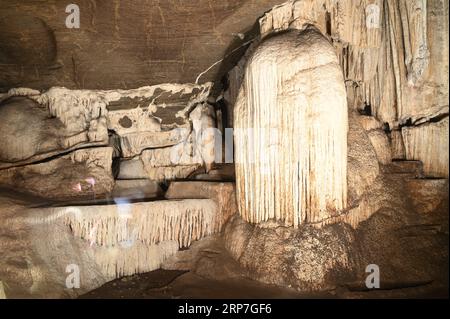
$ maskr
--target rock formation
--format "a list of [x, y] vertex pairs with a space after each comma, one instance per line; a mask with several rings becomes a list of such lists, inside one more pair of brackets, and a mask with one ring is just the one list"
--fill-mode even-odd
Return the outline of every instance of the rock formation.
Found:
[[28, 193], [45, 198], [57, 200], [69, 200], [75, 198], [88, 198], [95, 199], [96, 196], [103, 195], [111, 192], [114, 186], [114, 180], [112, 174], [112, 155], [113, 149], [109, 147], [101, 148], [81, 149], [64, 156], [45, 162], [0, 170], [0, 186], [18, 190], [22, 192]]
[[[442, 167], [448, 153], [448, 143], [436, 144], [432, 132], [425, 127], [439, 122], [438, 128], [448, 133], [448, 46], [448, 2], [435, 0], [424, 1], [384, 0], [365, 0], [345, 1], [310, 0], [306, 1], [290, 1], [275, 7], [259, 20], [261, 38], [284, 30], [301, 29], [313, 25], [325, 35], [333, 45], [338, 56], [346, 85], [349, 107], [374, 118], [388, 128], [387, 133], [392, 145], [394, 158], [404, 160], [420, 160], [426, 162], [425, 174], [434, 177], [448, 177], [448, 164]], [[229, 74], [230, 90], [225, 96], [229, 104], [233, 105], [236, 98], [236, 87], [240, 87], [245, 63], [241, 63]], [[373, 141], [385, 150], [380, 153], [381, 162], [388, 162], [389, 152], [385, 149], [386, 139], [379, 132], [371, 134]], [[425, 143], [418, 146], [407, 133], [413, 128]], [[403, 144], [409, 151], [405, 152], [400, 148]]]
[[244, 83], [237, 101], [234, 115], [235, 129], [237, 193], [240, 213], [245, 220], [254, 223], [275, 219], [296, 227], [304, 223], [316, 223], [338, 214], [346, 208], [347, 200], [347, 111], [345, 85], [334, 50], [325, 38], [316, 29], [307, 29], [301, 32], [293, 31], [272, 37], [262, 42], [250, 58], [246, 67]]

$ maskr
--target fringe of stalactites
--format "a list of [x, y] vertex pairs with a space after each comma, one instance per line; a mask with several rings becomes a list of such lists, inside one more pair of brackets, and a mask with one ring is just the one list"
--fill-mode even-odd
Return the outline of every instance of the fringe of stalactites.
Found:
[[[340, 214], [347, 206], [347, 136], [348, 128], [347, 109], [343, 79], [338, 83], [327, 83], [328, 90], [338, 90], [340, 95], [331, 97], [326, 100], [316, 97], [315, 101], [306, 102], [302, 99], [296, 99], [294, 91], [282, 92], [286, 88], [293, 87], [293, 82], [300, 78], [298, 74], [305, 70], [304, 79], [312, 75], [305, 72], [314, 72], [316, 77], [319, 72], [340, 72], [337, 63], [323, 63], [320, 57], [316, 61], [320, 63], [314, 70], [308, 71], [302, 58], [294, 58], [283, 65], [262, 57], [253, 60], [247, 65], [244, 86], [235, 109], [235, 128], [237, 195], [240, 214], [247, 222], [258, 223], [272, 219], [282, 221], [287, 225], [297, 227], [301, 224], [318, 222]], [[274, 136], [272, 128], [276, 128], [279, 136]], [[278, 149], [273, 145], [279, 145], [283, 149]], [[326, 51], [322, 58], [327, 60]], [[320, 88], [316, 87], [315, 92]]]
[[153, 245], [149, 245], [139, 242], [129, 246], [100, 247], [96, 247], [94, 251], [94, 257], [101, 270], [104, 275], [110, 278], [119, 278], [125, 276], [130, 276], [136, 274], [152, 271], [160, 268], [162, 263], [169, 257], [175, 254], [179, 249], [177, 241], [168, 241]]
[[[199, 200], [161, 201], [143, 203], [121, 204], [99, 207], [92, 206], [82, 207], [77, 214], [70, 213], [65, 217], [66, 222], [71, 228], [74, 235], [101, 246], [114, 246], [125, 243], [141, 242], [150, 245], [168, 241], [176, 241], [179, 247], [189, 247], [192, 242], [201, 239], [218, 231], [215, 226], [217, 224], [215, 220], [217, 208], [213, 200], [206, 199]], [[70, 207], [59, 209], [74, 211]]]

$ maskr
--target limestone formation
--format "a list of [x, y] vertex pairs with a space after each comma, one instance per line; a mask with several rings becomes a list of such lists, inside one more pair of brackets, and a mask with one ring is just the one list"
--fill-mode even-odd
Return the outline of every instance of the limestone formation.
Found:
[[[62, 153], [66, 153], [72, 150], [90, 146], [104, 146], [108, 144], [108, 135], [105, 118], [101, 116], [92, 114], [86, 109], [87, 118], [81, 118], [77, 115], [68, 121], [70, 127], [54, 115], [53, 111], [42, 105], [24, 97], [10, 97], [2, 102], [0, 106], [0, 115], [3, 121], [0, 130], [2, 137], [0, 144], [0, 169], [36, 162]], [[13, 95], [19, 95], [16, 91]]]
[[410, 160], [419, 160], [423, 162], [424, 166], [424, 171], [428, 176], [437, 177], [449, 177], [449, 123], [448, 116], [444, 119], [435, 123], [427, 123], [412, 127], [404, 127], [402, 130], [402, 134], [405, 145], [406, 158]]
[[[115, 278], [151, 271], [159, 268], [162, 262], [181, 248], [187, 248], [195, 241], [218, 232], [216, 219], [223, 219], [214, 200], [208, 199], [170, 200], [136, 203], [118, 197], [116, 204], [90, 206], [68, 206], [27, 208], [34, 203], [32, 197], [19, 200], [3, 195], [0, 198], [0, 211], [2, 215], [2, 226], [0, 234], [2, 241], [2, 258], [0, 258], [0, 276], [3, 282], [8, 284], [8, 297], [32, 296], [36, 297], [55, 296], [74, 296], [93, 289]], [[66, 268], [71, 265], [79, 267], [81, 279], [80, 288], [73, 290], [66, 286]], [[16, 256], [13, 247], [23, 247]], [[17, 286], [16, 278], [23, 278], [22, 282]], [[25, 268], [19, 265], [26, 259]]]
[[262, 228], [248, 224], [239, 217], [235, 216], [225, 230], [224, 240], [229, 252], [247, 270], [250, 277], [266, 283], [292, 287], [304, 291], [323, 290], [333, 288], [329, 283], [337, 284], [341, 281], [350, 281], [355, 279], [350, 276], [355, 265], [352, 259], [354, 240], [351, 227], [344, 224], [327, 226], [321, 229], [301, 226], [299, 230], [279, 225], [275, 228]]
[[[409, 121], [415, 122], [419, 119], [429, 120], [436, 117], [448, 114], [448, 46], [448, 5], [447, 1], [362, 0], [341, 2], [323, 0], [289, 1], [268, 12], [259, 22], [262, 36], [288, 29], [301, 29], [310, 24], [318, 28], [323, 34], [327, 34], [332, 42], [339, 57], [347, 86], [348, 104], [358, 110], [370, 109], [370, 113], [383, 123], [388, 123], [392, 130]], [[443, 151], [441, 147], [433, 142], [433, 136], [424, 133], [422, 139], [427, 142], [419, 146], [409, 146], [409, 150], [414, 148], [416, 154], [423, 154], [420, 159], [427, 162], [429, 174], [448, 178], [448, 161], [445, 169], [440, 157]], [[443, 122], [441, 126], [448, 131], [448, 122]], [[419, 159], [414, 156], [407, 159]]]
[[448, 179], [411, 179], [407, 181], [406, 186], [412, 200], [412, 203], [415, 209], [420, 213], [424, 214], [428, 214], [432, 213], [441, 205], [445, 202], [445, 198], [449, 191], [448, 186]]
[[[186, 178], [200, 168], [205, 167], [207, 171], [211, 168], [216, 159], [215, 150], [217, 141], [221, 142], [220, 138], [216, 134], [215, 124], [211, 109], [208, 105], [199, 104], [190, 114], [193, 128], [189, 136], [177, 144], [171, 147], [150, 149], [144, 150], [139, 158], [142, 162], [142, 166], [149, 179], [161, 181]], [[136, 169], [139, 170], [138, 164], [135, 164]]]
[[296, 227], [304, 223], [316, 223], [340, 213], [347, 206], [347, 136], [348, 128], [346, 96], [344, 83], [337, 58], [330, 43], [316, 29], [310, 28], [301, 32], [293, 31], [267, 39], [255, 50], [246, 67], [244, 82], [234, 112], [235, 130], [237, 194], [240, 213], [245, 220], [254, 223], [275, 219]]
[[391, 163], [393, 159], [393, 154], [392, 156], [393, 148], [391, 142], [388, 135], [385, 130], [386, 130], [385, 125], [379, 121], [375, 118], [370, 116], [358, 116], [358, 119], [361, 125], [366, 131], [373, 147], [377, 155], [378, 160], [380, 164], [387, 165]]
[[121, 201], [125, 200], [148, 199], [157, 199], [163, 197], [163, 192], [160, 186], [157, 182], [144, 179], [133, 179], [129, 180], [116, 180], [114, 188], [110, 196], [116, 200]]
[[141, 203], [131, 203], [117, 199], [117, 204], [100, 207], [96, 206], [49, 208], [45, 210], [41, 209], [36, 214], [44, 215], [41, 221], [38, 216], [31, 222], [44, 222], [59, 218], [63, 218], [75, 236], [96, 244], [102, 246], [132, 245], [136, 242], [141, 242], [149, 246], [164, 242], [177, 242], [179, 248], [189, 247], [191, 242], [207, 236], [217, 231], [215, 218], [218, 214], [217, 205], [211, 200], [160, 201]]
[[171, 182], [170, 186], [165, 195], [165, 198], [169, 200], [190, 199], [212, 199], [217, 204], [219, 213], [218, 215], [216, 229], [222, 230], [222, 228], [229, 220], [238, 211], [235, 194], [235, 187], [234, 183], [196, 181], [194, 182]]
[[45, 198], [57, 200], [67, 200], [79, 198], [92, 199], [103, 196], [111, 192], [114, 186], [114, 180], [112, 174], [112, 155], [113, 149], [109, 147], [100, 147], [77, 150], [69, 154], [45, 162], [16, 167], [0, 170], [0, 186], [31, 194]]
[[347, 176], [348, 186], [348, 196], [349, 206], [352, 207], [360, 200], [363, 194], [367, 193], [376, 180], [380, 173], [380, 168], [378, 159], [374, 147], [370, 141], [367, 132], [362, 126], [358, 116], [355, 111], [349, 110], [349, 122], [348, 145], [348, 159], [347, 168], [348, 172]]

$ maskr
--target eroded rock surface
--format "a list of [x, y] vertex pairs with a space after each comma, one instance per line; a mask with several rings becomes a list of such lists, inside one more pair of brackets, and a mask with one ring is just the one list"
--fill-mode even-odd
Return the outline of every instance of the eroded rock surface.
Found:
[[45, 198], [57, 200], [65, 200], [77, 198], [94, 199], [99, 196], [103, 196], [111, 192], [114, 186], [114, 179], [112, 175], [112, 157], [113, 149], [109, 147], [92, 148], [77, 150], [69, 154], [45, 162], [0, 170], [0, 185], [18, 191], [31, 194]]
[[98, 115], [88, 115], [89, 119], [80, 119], [77, 115], [66, 122], [72, 124], [68, 126], [45, 106], [35, 102], [31, 99], [24, 97], [12, 97], [2, 102], [0, 106], [0, 115], [2, 119], [0, 130], [2, 137], [0, 148], [0, 169], [20, 165], [28, 164], [79, 148], [94, 146], [104, 146], [108, 144], [108, 135], [105, 118]]

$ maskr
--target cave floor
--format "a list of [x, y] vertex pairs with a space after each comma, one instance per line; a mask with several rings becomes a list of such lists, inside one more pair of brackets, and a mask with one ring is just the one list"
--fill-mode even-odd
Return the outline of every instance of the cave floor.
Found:
[[218, 281], [207, 279], [190, 272], [163, 270], [157, 270], [149, 273], [117, 279], [79, 297], [81, 299], [337, 299], [341, 298], [348, 299], [370, 299], [393, 298], [448, 298], [448, 291], [444, 289], [435, 287], [431, 284], [420, 284], [416, 286], [372, 291], [355, 289], [343, 287], [328, 291], [315, 293], [300, 293], [292, 289], [272, 286], [245, 279], [233, 279]]

